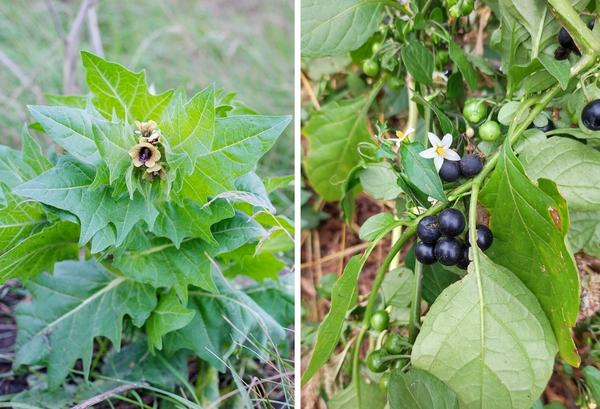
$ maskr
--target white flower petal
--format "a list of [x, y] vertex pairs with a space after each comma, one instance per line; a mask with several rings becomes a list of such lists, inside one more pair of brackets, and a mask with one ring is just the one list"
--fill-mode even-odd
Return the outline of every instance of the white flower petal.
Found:
[[458, 161], [461, 159], [459, 155], [454, 150], [450, 149], [446, 149], [444, 156], [445, 159], [453, 161]]
[[424, 158], [433, 158], [437, 156], [435, 148], [429, 148], [419, 153], [420, 156]]
[[441, 142], [442, 146], [444, 146], [447, 150], [452, 144], [452, 139], [453, 139], [452, 135], [448, 133], [449, 134], [445, 134]]
[[406, 136], [416, 131], [415, 130], [413, 127], [409, 127], [404, 133]]
[[433, 134], [435, 133], [428, 132], [428, 138], [431, 145], [431, 146], [435, 147], [441, 145], [441, 142], [437, 135]]
[[433, 158], [435, 167], [438, 172], [442, 166], [445, 159], [439, 156], [436, 156]]

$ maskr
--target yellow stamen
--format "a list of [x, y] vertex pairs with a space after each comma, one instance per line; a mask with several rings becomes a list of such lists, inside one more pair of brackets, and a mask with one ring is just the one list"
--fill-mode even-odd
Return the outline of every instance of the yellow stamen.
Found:
[[445, 154], [446, 149], [442, 146], [437, 146], [435, 150], [436, 154], [443, 157]]
[[396, 133], [397, 138], [401, 140], [402, 142], [406, 136], [403, 131], [399, 130], [397, 130]]

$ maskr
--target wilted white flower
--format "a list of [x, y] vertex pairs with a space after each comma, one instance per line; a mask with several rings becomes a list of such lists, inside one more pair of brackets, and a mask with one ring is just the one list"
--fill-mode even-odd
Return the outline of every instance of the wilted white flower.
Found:
[[415, 129], [411, 127], [410, 127], [405, 131], [397, 130], [395, 133], [397, 137], [398, 138], [389, 138], [389, 140], [395, 142], [397, 147], [400, 147], [401, 143], [405, 141], [411, 133], [414, 133]]
[[452, 134], [445, 134], [441, 141], [434, 133], [428, 133], [428, 138], [432, 147], [420, 152], [420, 156], [426, 158], [433, 158], [436, 170], [439, 171], [445, 159], [453, 161], [460, 161], [460, 156], [455, 151], [450, 148], [452, 141]]

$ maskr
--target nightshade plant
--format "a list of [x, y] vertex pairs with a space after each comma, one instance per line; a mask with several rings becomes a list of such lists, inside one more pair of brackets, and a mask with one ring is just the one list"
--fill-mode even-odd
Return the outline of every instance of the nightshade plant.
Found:
[[[28, 107], [35, 122], [31, 127], [44, 133], [57, 147], [47, 157], [26, 128], [23, 132], [22, 151], [0, 146], [0, 178], [3, 202], [0, 211], [0, 279], [20, 278], [31, 293], [31, 302], [23, 302], [17, 309], [18, 336], [14, 370], [30, 365], [46, 366], [48, 389], [57, 390], [80, 358], [84, 377], [90, 373], [95, 337], [109, 339], [125, 373], [112, 371], [113, 376], [172, 385], [187, 377], [186, 358], [194, 355], [215, 369], [226, 370], [232, 354], [249, 340], [266, 348], [286, 343], [285, 327], [294, 322], [289, 293], [280, 285], [240, 286], [237, 275], [245, 275], [258, 282], [278, 280], [278, 272], [285, 266], [279, 255], [293, 247], [293, 229], [289, 220], [276, 214], [268, 193], [291, 182], [289, 177], [271, 178], [265, 184], [255, 173], [258, 160], [268, 151], [290, 122], [289, 116], [261, 116], [235, 101], [234, 94], [225, 94], [210, 86], [188, 99], [184, 90], [171, 90], [156, 94], [148, 89], [144, 72], [134, 72], [87, 52], [81, 53], [90, 96], [50, 96], [51, 105]], [[139, 342], [126, 350], [135, 355], [119, 355], [123, 330]], [[157, 359], [171, 364], [156, 367]]]
[[[390, 203], [393, 210], [372, 216], [360, 227], [360, 239], [371, 242], [365, 253], [351, 257], [332, 291], [330, 311], [319, 327], [311, 357], [302, 377], [304, 385], [335, 355], [334, 365], [347, 388], [331, 398], [332, 408], [352, 403], [360, 409], [399, 408], [524, 409], [544, 406], [539, 399], [550, 378], [556, 358], [567, 367], [579, 367], [583, 362], [572, 336], [580, 305], [580, 284], [574, 254], [580, 251], [600, 258], [600, 133], [596, 132], [597, 109], [583, 107], [600, 97], [597, 81], [600, 51], [600, 33], [593, 23], [599, 9], [596, 2], [560, 0], [540, 1], [493, 0], [480, 2], [472, 13], [473, 3], [460, 0], [379, 1], [375, 0], [302, 0], [302, 51], [313, 103], [307, 102], [303, 132], [308, 148], [303, 167], [308, 182], [323, 201], [338, 201], [345, 221], [352, 220], [357, 193]], [[402, 248], [413, 243], [419, 221], [439, 214], [449, 207], [466, 216], [467, 237], [457, 228], [446, 238], [422, 225], [420, 239], [444, 244], [438, 255], [448, 264], [456, 264], [460, 254], [457, 242], [470, 242], [464, 270], [435, 263], [433, 244], [418, 243], [417, 257], [431, 266], [416, 262], [413, 249], [403, 261], [397, 256]], [[358, 293], [359, 276], [373, 248], [390, 235], [393, 242], [365, 297]], [[372, 315], [383, 309], [390, 314], [390, 326], [382, 333], [369, 326]], [[589, 408], [598, 381], [589, 376], [577, 403]], [[561, 26], [571, 36], [573, 45], [556, 53]], [[402, 348], [387, 348], [387, 338], [400, 336]], [[583, 360], [587, 371], [595, 372], [593, 362]], [[387, 394], [376, 387], [379, 380]]]

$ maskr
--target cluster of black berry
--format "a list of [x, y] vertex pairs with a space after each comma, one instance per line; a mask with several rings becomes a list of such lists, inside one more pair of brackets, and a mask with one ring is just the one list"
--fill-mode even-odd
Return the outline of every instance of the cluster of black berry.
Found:
[[460, 161], [456, 161], [444, 160], [444, 161], [439, 171], [440, 178], [446, 182], [453, 182], [457, 180], [462, 176], [468, 178], [476, 176], [483, 169], [483, 163], [481, 157], [475, 154], [467, 154], [462, 157]]
[[[466, 235], [467, 240], [463, 241], [458, 236], [464, 231], [466, 224], [466, 220], [462, 212], [457, 209], [449, 208], [444, 210], [437, 216], [427, 216], [421, 219], [417, 227], [417, 235], [420, 240], [417, 244], [415, 250], [415, 256], [417, 260], [423, 264], [428, 265], [438, 262], [444, 265], [449, 266], [456, 265], [461, 268], [466, 269], [469, 263], [468, 254], [469, 249], [468, 234], [468, 230]], [[490, 247], [493, 240], [493, 236], [491, 230], [485, 225], [477, 224], [477, 243], [479, 248], [484, 251]]]

